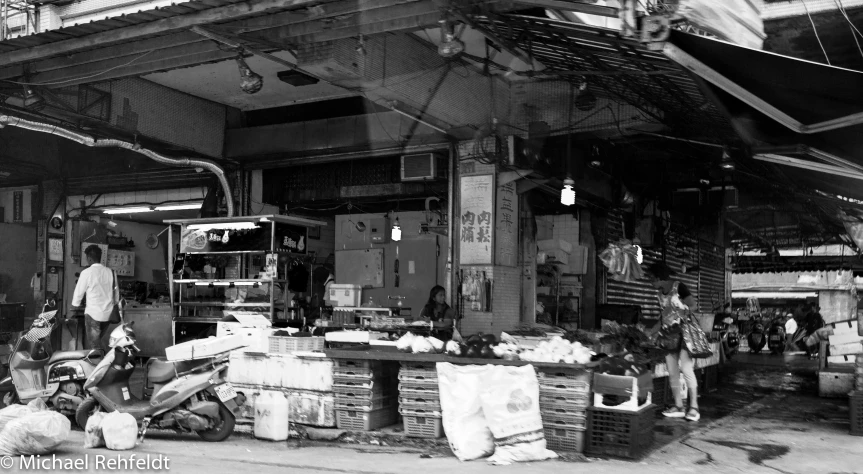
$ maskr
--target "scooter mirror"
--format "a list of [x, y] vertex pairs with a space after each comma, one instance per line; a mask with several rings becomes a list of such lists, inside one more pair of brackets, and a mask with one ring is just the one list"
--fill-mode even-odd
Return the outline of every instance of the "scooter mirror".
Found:
[[47, 306], [52, 308], [56, 306], [56, 301], [55, 299], [51, 299], [46, 301], [46, 306]]

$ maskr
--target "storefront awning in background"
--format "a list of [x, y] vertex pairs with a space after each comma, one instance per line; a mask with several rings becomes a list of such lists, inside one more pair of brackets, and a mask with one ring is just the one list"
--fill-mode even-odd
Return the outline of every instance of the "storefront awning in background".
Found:
[[863, 199], [863, 108], [863, 72], [829, 66], [739, 46], [698, 36], [673, 31], [670, 40], [663, 48], [664, 55], [691, 71], [703, 81], [702, 86], [725, 111], [739, 136], [751, 147], [754, 159], [781, 165], [790, 179], [812, 189], [849, 198]]
[[734, 291], [732, 294], [732, 298], [737, 299], [747, 299], [751, 298], [766, 299], [800, 299], [815, 298], [819, 295], [815, 292], [782, 291], [771, 292], [769, 291], [760, 292], [762, 291], [750, 291], [746, 292], [738, 291]]

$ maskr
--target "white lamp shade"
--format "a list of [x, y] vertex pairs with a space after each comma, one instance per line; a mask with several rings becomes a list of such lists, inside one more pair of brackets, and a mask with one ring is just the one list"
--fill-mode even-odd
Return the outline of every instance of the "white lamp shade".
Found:
[[564, 189], [561, 192], [561, 204], [568, 206], [574, 205], [575, 199], [575, 192], [570, 185], [564, 185]]
[[400, 241], [402, 232], [399, 226], [398, 225], [394, 225], [392, 229], [392, 240], [395, 241]]

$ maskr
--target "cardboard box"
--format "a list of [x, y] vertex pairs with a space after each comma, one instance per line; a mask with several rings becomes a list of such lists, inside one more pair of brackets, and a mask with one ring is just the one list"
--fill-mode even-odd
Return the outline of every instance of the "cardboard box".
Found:
[[548, 239], [546, 240], [537, 240], [537, 246], [539, 251], [543, 251], [551, 253], [558, 250], [562, 251], [567, 254], [571, 254], [572, 250], [572, 245], [568, 242], [564, 240], [560, 239]]
[[857, 342], [853, 343], [838, 345], [833, 345], [831, 344], [829, 349], [832, 356], [847, 355], [854, 355], [858, 354], [863, 353], [863, 343]]
[[850, 368], [839, 368], [832, 371], [825, 370], [819, 371], [819, 397], [846, 397], [850, 392], [854, 390], [854, 371]]
[[828, 366], [831, 365], [854, 364], [856, 360], [856, 355], [844, 355], [832, 356], [832, 355], [827, 357]]
[[852, 343], [863, 342], [863, 336], [859, 336], [855, 331], [854, 333], [836, 334], [829, 336], [829, 342], [831, 346], [836, 345], [836, 346], [846, 344]]
[[248, 312], [225, 312], [225, 318], [217, 323], [217, 336], [241, 335], [246, 346], [242, 351], [265, 353], [268, 351], [269, 344], [268, 337], [273, 332], [269, 318], [260, 313]]
[[207, 358], [242, 347], [245, 343], [243, 339], [240, 335], [226, 335], [228, 336], [215, 337], [193, 340], [165, 348], [166, 359], [170, 361], [180, 361]]
[[838, 322], [828, 323], [826, 327], [833, 327], [833, 335], [850, 334], [856, 334], [862, 336], [859, 332], [859, 325], [857, 320], [847, 320]]

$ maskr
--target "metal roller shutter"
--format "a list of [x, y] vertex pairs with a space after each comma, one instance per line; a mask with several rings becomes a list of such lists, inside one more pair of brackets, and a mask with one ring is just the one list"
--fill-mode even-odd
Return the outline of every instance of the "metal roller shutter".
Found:
[[[712, 244], [706, 243], [686, 235], [672, 231], [667, 237], [665, 263], [677, 273], [677, 279], [684, 283], [698, 300], [698, 312], [712, 312], [715, 305], [724, 300], [725, 288], [725, 267], [722, 249]], [[607, 276], [605, 287], [605, 302], [609, 304], [640, 305], [645, 315], [658, 315], [659, 311], [656, 290], [647, 278], [634, 282], [618, 282]], [[609, 216], [607, 233], [610, 242], [616, 242], [623, 238], [623, 222], [620, 214]], [[643, 267], [662, 260], [662, 249], [643, 249], [644, 262]], [[695, 267], [696, 271], [683, 271]], [[598, 268], [605, 268], [600, 263]]]

